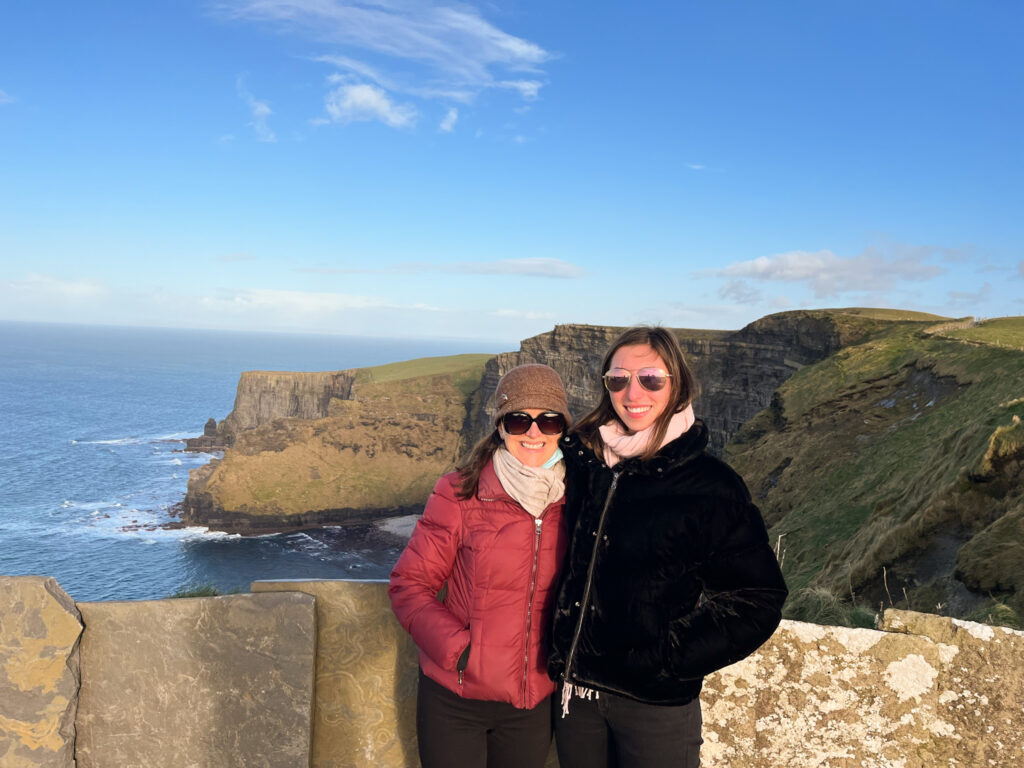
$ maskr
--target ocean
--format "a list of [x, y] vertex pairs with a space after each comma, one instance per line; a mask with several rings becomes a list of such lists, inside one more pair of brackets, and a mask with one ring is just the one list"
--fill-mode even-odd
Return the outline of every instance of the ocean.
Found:
[[400, 551], [401, 543], [374, 526], [334, 527], [289, 534], [243, 537], [193, 528], [169, 530], [159, 526], [172, 520], [168, 510], [184, 497], [189, 471], [211, 460], [208, 454], [183, 453], [184, 438], [201, 434], [207, 418], [223, 419], [231, 410], [240, 373], [246, 370], [321, 371], [375, 365], [420, 357], [511, 349], [507, 342], [390, 340], [351, 337], [37, 324], [0, 322], [0, 575], [51, 575], [77, 601], [163, 598], [186, 588], [209, 584], [224, 592], [247, 591], [252, 580], [295, 578], [386, 578]]

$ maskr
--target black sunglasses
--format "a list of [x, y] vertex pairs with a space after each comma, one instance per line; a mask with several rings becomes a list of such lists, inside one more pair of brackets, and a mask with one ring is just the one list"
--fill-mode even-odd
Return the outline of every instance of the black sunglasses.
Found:
[[530, 429], [532, 424], [536, 423], [540, 433], [547, 435], [554, 435], [563, 432], [566, 427], [566, 420], [563, 414], [552, 412], [544, 412], [533, 418], [528, 413], [518, 411], [505, 414], [502, 418], [501, 422], [505, 432], [510, 435], [519, 435], [526, 434]]
[[[665, 387], [671, 375], [661, 368], [647, 367], [635, 372], [638, 381], [643, 388], [651, 392], [659, 391]], [[620, 392], [627, 387], [634, 372], [620, 368], [613, 368], [604, 374], [603, 378], [605, 386], [609, 392]]]

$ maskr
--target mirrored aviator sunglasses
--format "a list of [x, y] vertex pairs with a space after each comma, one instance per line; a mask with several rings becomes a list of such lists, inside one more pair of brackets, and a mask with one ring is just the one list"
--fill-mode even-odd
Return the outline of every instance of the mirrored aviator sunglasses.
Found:
[[[670, 379], [671, 375], [661, 368], [651, 368], [638, 369], [635, 374], [642, 388], [652, 392], [659, 391], [664, 388]], [[624, 369], [614, 368], [605, 373], [603, 377], [605, 386], [609, 392], [619, 392], [625, 389], [634, 373]]]
[[512, 412], [502, 416], [502, 425], [506, 433], [512, 435], [520, 435], [525, 434], [529, 431], [532, 424], [536, 423], [540, 433], [547, 435], [554, 435], [563, 432], [566, 427], [566, 420], [562, 414], [554, 412], [546, 412], [533, 417], [524, 412]]

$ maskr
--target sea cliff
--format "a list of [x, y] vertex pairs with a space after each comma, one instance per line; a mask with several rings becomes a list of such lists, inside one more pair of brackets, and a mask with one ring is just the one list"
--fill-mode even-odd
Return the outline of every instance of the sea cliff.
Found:
[[183, 522], [232, 532], [261, 533], [322, 525], [366, 522], [419, 510], [438, 476], [451, 467], [464, 446], [462, 437], [468, 410], [475, 404], [485, 355], [463, 355], [431, 361], [418, 361], [368, 369], [320, 373], [245, 372], [239, 382], [234, 411], [215, 428], [224, 448], [223, 456], [192, 472], [180, 513]]
[[[1024, 438], [1019, 419], [1024, 415], [1024, 318], [1006, 318], [978, 323], [894, 310], [845, 309], [789, 312], [767, 316], [737, 331], [675, 329], [702, 388], [694, 408], [711, 429], [711, 450], [723, 454], [744, 478], [767, 521], [792, 593], [785, 612], [788, 618], [864, 626], [881, 604], [1021, 627], [1024, 610]], [[433, 483], [490, 425], [490, 397], [501, 374], [526, 361], [548, 363], [562, 374], [574, 416], [581, 416], [600, 393], [601, 356], [620, 328], [566, 324], [522, 341], [518, 350], [491, 355], [434, 358], [366, 369], [317, 373], [247, 372], [241, 376], [233, 412], [208, 428], [202, 440], [222, 446], [223, 457], [192, 473], [182, 511], [184, 522], [252, 534], [327, 524], [362, 522], [420, 511]]]
[[[522, 341], [519, 350], [494, 355], [427, 359], [374, 368], [323, 372], [244, 372], [239, 380], [233, 412], [189, 444], [193, 450], [225, 450], [224, 457], [192, 473], [181, 510], [184, 522], [224, 530], [251, 533], [337, 523], [362, 522], [420, 509], [436, 477], [452, 468], [459, 454], [490, 430], [490, 398], [500, 377], [514, 366], [534, 361], [555, 367], [565, 383], [573, 415], [585, 413], [600, 392], [601, 356], [621, 327], [565, 325]], [[769, 406], [776, 390], [800, 368], [817, 362], [894, 324], [921, 326], [935, 322], [934, 316], [861, 310], [819, 310], [772, 314], [736, 331], [675, 329], [702, 388], [694, 408], [710, 427], [712, 451], [719, 453], [746, 420]]]

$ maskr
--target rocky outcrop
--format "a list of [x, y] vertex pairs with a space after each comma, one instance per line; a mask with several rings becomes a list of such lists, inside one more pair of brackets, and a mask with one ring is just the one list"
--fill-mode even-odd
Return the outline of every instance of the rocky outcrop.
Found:
[[38, 766], [44, 768], [72, 768], [74, 764], [75, 719], [79, 693], [79, 639], [83, 629], [79, 609], [53, 578], [34, 576], [15, 578], [0, 575], [0, 734], [0, 766]]
[[281, 419], [296, 419], [313, 420], [327, 417], [332, 399], [346, 400], [351, 398], [352, 385], [357, 373], [356, 369], [328, 372], [290, 372], [246, 371], [241, 374], [237, 388], [234, 406], [230, 414], [219, 423], [212, 419], [205, 426], [203, 436], [186, 440], [186, 451], [221, 451], [232, 446], [238, 433]]
[[218, 430], [218, 422], [212, 417], [207, 420], [204, 429], [203, 435], [185, 440], [184, 452], [196, 452], [211, 453], [217, 451], [222, 451], [229, 447], [226, 443], [224, 435]]
[[[180, 512], [183, 523], [242, 533], [261, 533], [329, 524], [359, 523], [419, 511], [438, 477], [451, 468], [462, 449], [462, 431], [479, 379], [484, 357], [474, 356], [462, 362], [455, 358], [454, 370], [436, 374], [387, 376], [378, 381], [370, 372], [317, 374], [244, 374], [234, 412], [222, 423], [232, 438], [231, 448], [221, 458], [193, 471]], [[412, 373], [420, 373], [423, 366], [413, 366]]]
[[255, 371], [243, 372], [239, 381], [233, 410], [225, 420], [223, 428], [228, 435], [236, 435], [240, 432], [275, 420], [288, 418], [312, 420], [327, 417], [332, 399], [349, 400], [357, 370], [343, 370], [334, 372], [277, 372]]

